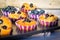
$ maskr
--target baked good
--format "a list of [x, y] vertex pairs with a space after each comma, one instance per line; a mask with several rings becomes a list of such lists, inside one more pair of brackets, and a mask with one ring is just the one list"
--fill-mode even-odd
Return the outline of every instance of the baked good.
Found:
[[32, 10], [36, 8], [35, 4], [34, 6], [33, 3], [29, 4], [27, 3], [23, 3], [22, 8], [21, 6], [21, 11], [25, 12], [26, 13], [30, 10]]
[[10, 35], [12, 28], [12, 24], [10, 20], [11, 19], [6, 18], [8, 17], [2, 16], [0, 19], [0, 36], [5, 36]]
[[27, 14], [23, 12], [17, 11], [19, 12], [14, 12], [14, 11], [8, 14], [8, 16], [9, 18], [14, 20], [23, 19], [27, 17]]
[[16, 21], [15, 23], [18, 28], [19, 29], [21, 33], [29, 32], [37, 29], [37, 25], [35, 20], [26, 18], [26, 19]]
[[29, 4], [30, 10], [33, 10], [37, 7], [32, 3]]
[[58, 17], [52, 14], [44, 14], [39, 16], [40, 25], [44, 27], [44, 26], [47, 27], [51, 27], [59, 25], [58, 24]]
[[19, 8], [12, 6], [8, 6], [4, 8], [2, 8], [1, 12], [2, 10], [3, 15], [8, 17], [8, 14], [13, 11], [15, 12], [19, 11]]
[[45, 13], [45, 11], [41, 9], [37, 9], [36, 7], [36, 9], [29, 11], [28, 14], [30, 18], [35, 19], [37, 20], [40, 15]]

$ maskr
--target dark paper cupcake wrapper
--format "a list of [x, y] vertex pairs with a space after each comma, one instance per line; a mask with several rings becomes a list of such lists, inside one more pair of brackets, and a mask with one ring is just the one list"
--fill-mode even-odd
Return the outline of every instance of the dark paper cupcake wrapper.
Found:
[[45, 22], [40, 20], [40, 25], [42, 26], [49, 27], [58, 26], [58, 20], [57, 20], [53, 22]]
[[33, 31], [37, 29], [37, 25], [27, 26], [23, 26], [19, 25], [16, 23], [15, 22], [16, 25], [19, 29], [21, 33], [23, 33]]

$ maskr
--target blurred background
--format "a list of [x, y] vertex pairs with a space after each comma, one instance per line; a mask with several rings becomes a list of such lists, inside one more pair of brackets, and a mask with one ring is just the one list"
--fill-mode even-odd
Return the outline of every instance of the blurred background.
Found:
[[22, 3], [26, 2], [29, 3], [33, 3], [39, 7], [40, 8], [60, 8], [60, 0], [0, 0], [0, 8], [5, 7], [9, 5], [14, 6], [21, 7]]

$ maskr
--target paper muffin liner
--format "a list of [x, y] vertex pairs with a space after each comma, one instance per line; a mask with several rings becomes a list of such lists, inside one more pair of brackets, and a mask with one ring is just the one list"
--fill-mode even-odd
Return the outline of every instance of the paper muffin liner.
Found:
[[33, 19], [37, 20], [38, 19], [40, 15], [29, 14], [29, 16], [32, 20]]
[[44, 27], [49, 27], [58, 26], [58, 18], [56, 21], [52, 22], [47, 22], [40, 20], [40, 26], [42, 27], [46, 26]]
[[8, 14], [11, 14], [9, 12], [3, 11], [2, 10], [3, 15], [8, 17]]
[[18, 28], [20, 32], [20, 33], [24, 33], [36, 30], [37, 29], [37, 25], [27, 26], [23, 26], [19, 25], [16, 23], [15, 23]]

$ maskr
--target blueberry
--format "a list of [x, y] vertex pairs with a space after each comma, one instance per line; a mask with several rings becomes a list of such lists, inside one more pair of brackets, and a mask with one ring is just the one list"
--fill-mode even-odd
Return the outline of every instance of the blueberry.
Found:
[[6, 12], [9, 12], [9, 9], [5, 9]]
[[5, 10], [7, 9], [6, 7]]
[[14, 10], [9, 10], [11, 12]]
[[7, 8], [10, 10], [12, 10], [12, 8]]
[[35, 13], [31, 13], [29, 14], [33, 14]]
[[6, 6], [6, 11], [7, 9], [10, 10], [15, 10], [16, 12], [16, 8], [12, 6], [8, 6], [7, 8]]
[[50, 17], [54, 16], [55, 15], [51, 15]]
[[12, 9], [15, 11], [17, 11], [17, 9], [15, 8]]
[[13, 11], [15, 10], [11, 10], [11, 12]]
[[31, 2], [30, 7], [33, 7], [33, 3], [32, 4]]
[[5, 25], [1, 27], [4, 29], [7, 29], [7, 26]]
[[2, 8], [2, 11], [5, 11], [5, 8]]
[[11, 13], [15, 14], [15, 11], [11, 11]]
[[39, 11], [37, 11], [37, 14], [39, 14]]
[[29, 22], [31, 22], [31, 19], [30, 21], [27, 17], [24, 21]]
[[20, 10], [18, 13], [17, 11], [17, 14], [21, 14]]
[[10, 7], [5, 8], [9, 10], [13, 8]]
[[34, 14], [38, 14], [38, 11], [34, 11]]
[[9, 11], [9, 9], [7, 8], [4, 9], [7, 11]]
[[44, 15], [47, 17], [45, 18], [49, 17], [49, 14]]
[[17, 9], [13, 7], [11, 10], [17, 11]]
[[9, 14], [11, 11], [12, 10], [9, 10]]
[[34, 10], [32, 10], [31, 13], [34, 13]]
[[32, 9], [31, 14], [37, 14], [35, 15], [39, 14], [39, 11], [35, 10], [33, 10]]
[[45, 11], [44, 10], [40, 10], [39, 14], [40, 12], [42, 15]]

